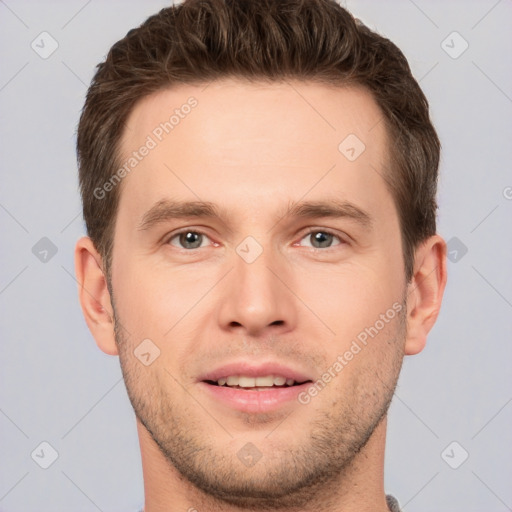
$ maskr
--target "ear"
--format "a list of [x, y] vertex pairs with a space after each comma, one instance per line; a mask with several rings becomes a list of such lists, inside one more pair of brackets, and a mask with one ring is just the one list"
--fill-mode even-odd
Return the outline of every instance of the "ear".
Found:
[[82, 237], [77, 243], [75, 249], [75, 270], [77, 278], [79, 299], [86, 322], [100, 349], [110, 355], [118, 355], [114, 332], [113, 310], [105, 276], [103, 270], [101, 257], [95, 248], [92, 240], [88, 237]]
[[413, 355], [418, 353], [425, 347], [427, 336], [438, 316], [447, 279], [446, 262], [446, 242], [438, 235], [434, 235], [422, 243], [415, 252], [415, 262], [413, 276], [408, 286], [407, 305], [407, 325], [408, 329], [405, 350], [405, 355]]

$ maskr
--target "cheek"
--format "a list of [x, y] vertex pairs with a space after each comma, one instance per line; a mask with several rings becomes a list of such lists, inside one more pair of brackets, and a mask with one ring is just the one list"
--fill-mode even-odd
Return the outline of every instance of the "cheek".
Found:
[[175, 342], [176, 338], [183, 340], [188, 339], [201, 324], [198, 320], [198, 315], [204, 315], [205, 307], [209, 307], [208, 292], [219, 280], [219, 274], [213, 269], [203, 269], [188, 267], [172, 269], [160, 263], [149, 265], [145, 262], [138, 262], [136, 258], [131, 261], [123, 261], [119, 258], [116, 268], [116, 275], [113, 281], [116, 311], [121, 321], [129, 332], [137, 339], [151, 338], [163, 349], [169, 344], [173, 344], [173, 350], [180, 349]]
[[[159, 279], [156, 274], [143, 266], [118, 258], [116, 264], [112, 266], [115, 270], [112, 281], [115, 301], [116, 312], [128, 331], [137, 338], [141, 336], [146, 337], [156, 336], [158, 332], [155, 327], [160, 325], [159, 319], [163, 320], [170, 312], [175, 311], [180, 301], [178, 294], [171, 292], [172, 284], [161, 275]], [[167, 321], [167, 330], [171, 327], [172, 317], [168, 316]]]
[[401, 303], [403, 286], [403, 276], [400, 268], [392, 268], [389, 261], [382, 259], [378, 262], [376, 258], [367, 258], [358, 262], [338, 267], [331, 266], [316, 270], [312, 268], [299, 279], [301, 292], [299, 294], [307, 305], [334, 333], [340, 344], [348, 342], [360, 332], [366, 328], [371, 326], [396, 303]]

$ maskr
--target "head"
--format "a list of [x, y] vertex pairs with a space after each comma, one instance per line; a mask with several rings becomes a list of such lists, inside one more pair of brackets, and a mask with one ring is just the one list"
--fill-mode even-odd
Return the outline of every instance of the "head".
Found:
[[[401, 51], [393, 43], [365, 27], [333, 0], [242, 1], [189, 0], [160, 12], [116, 42], [94, 76], [80, 120], [77, 145], [84, 216], [89, 237], [77, 244], [76, 258], [84, 315], [99, 345], [106, 353], [119, 354], [127, 389], [141, 427], [173, 469], [193, 485], [217, 499], [239, 504], [300, 505], [313, 489], [349, 470], [383, 423], [405, 354], [419, 353], [436, 318], [446, 279], [444, 242], [436, 233], [436, 189], [440, 144], [429, 117], [428, 104]], [[299, 383], [285, 391], [295, 399], [261, 407], [257, 394], [251, 404], [234, 405], [214, 383], [227, 372], [251, 375], [260, 371], [293, 375]]]

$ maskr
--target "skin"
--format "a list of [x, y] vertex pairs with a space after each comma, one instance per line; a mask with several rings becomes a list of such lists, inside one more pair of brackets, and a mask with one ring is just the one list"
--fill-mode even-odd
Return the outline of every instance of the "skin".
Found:
[[[248, 83], [230, 79], [199, 86], [185, 85], [156, 93], [140, 101], [131, 113], [122, 141], [123, 158], [141, 146], [157, 125], [194, 95], [199, 104], [123, 179], [115, 230], [110, 295], [101, 258], [89, 237], [78, 240], [75, 257], [81, 305], [89, 327], [101, 351], [119, 356], [127, 389], [136, 413], [144, 476], [146, 512], [189, 510], [386, 511], [383, 477], [386, 415], [404, 356], [421, 352], [439, 311], [446, 280], [446, 244], [438, 234], [427, 239], [416, 250], [413, 280], [405, 281], [399, 221], [393, 199], [381, 175], [388, 164], [389, 143], [379, 108], [369, 93], [360, 88], [335, 88], [313, 83]], [[270, 413], [239, 412], [205, 394], [196, 380], [202, 373], [233, 359], [263, 362], [271, 360], [298, 368], [316, 380], [348, 349], [359, 334], [397, 303], [403, 308], [307, 405], [293, 400]], [[144, 230], [138, 228], [146, 211], [160, 200], [210, 201], [225, 209], [225, 218], [170, 218]], [[371, 229], [351, 218], [284, 217], [288, 207], [301, 201], [323, 201], [329, 199], [349, 201], [372, 217]], [[355, 134], [367, 148], [352, 162], [337, 149], [348, 134]], [[161, 354], [147, 367], [132, 353], [144, 338], [152, 340]], [[248, 264], [235, 249], [248, 236], [255, 238], [263, 252]], [[244, 466], [236, 453], [250, 441], [262, 456], [252, 467]], [[204, 234], [199, 248], [191, 249], [175, 233], [183, 228]], [[328, 246], [318, 247], [308, 228], [323, 232]]]

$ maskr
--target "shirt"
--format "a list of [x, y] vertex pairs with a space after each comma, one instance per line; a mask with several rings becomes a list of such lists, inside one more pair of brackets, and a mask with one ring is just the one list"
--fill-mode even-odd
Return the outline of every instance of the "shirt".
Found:
[[397, 499], [390, 495], [387, 495], [386, 498], [387, 505], [390, 511], [391, 512], [401, 512], [401, 510]]

